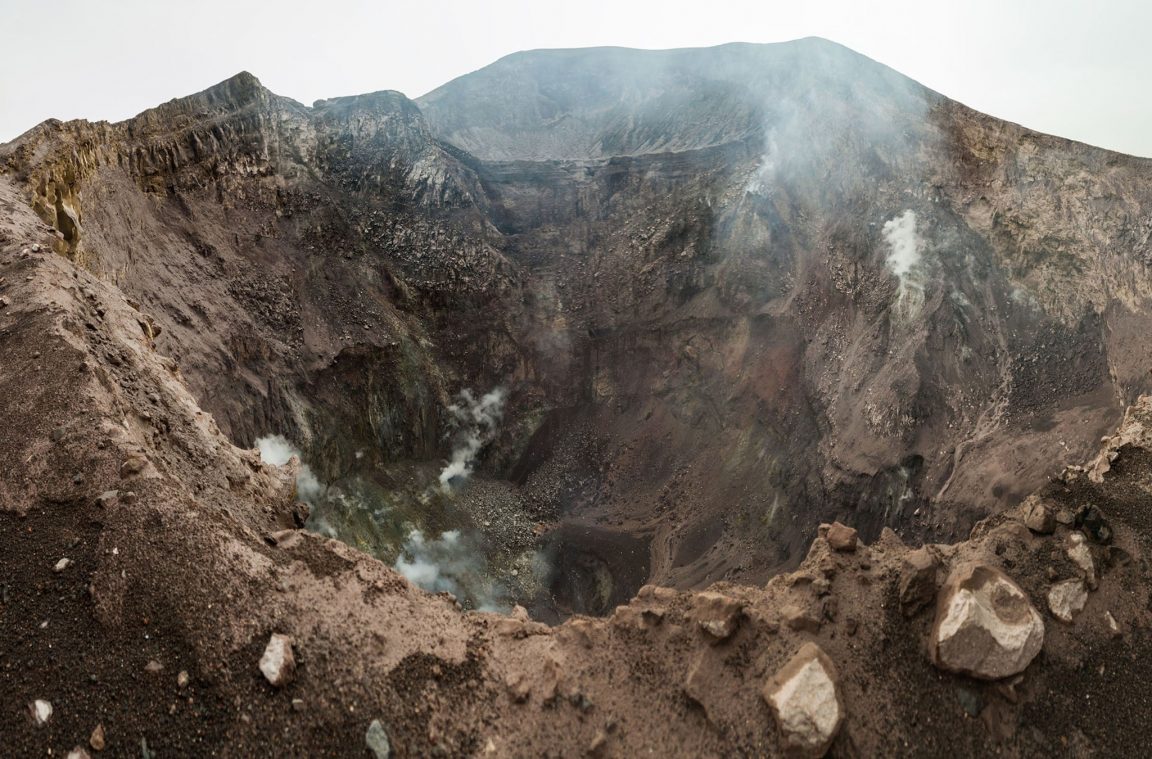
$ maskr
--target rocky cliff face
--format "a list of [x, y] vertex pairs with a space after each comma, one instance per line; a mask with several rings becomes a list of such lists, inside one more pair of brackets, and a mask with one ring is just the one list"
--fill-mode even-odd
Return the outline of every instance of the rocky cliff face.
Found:
[[[484, 451], [478, 486], [459, 495], [429, 530], [464, 525], [495, 553], [514, 542], [502, 574], [542, 543], [572, 582], [544, 577], [565, 608], [605, 610], [648, 580], [687, 588], [718, 580], [761, 581], [798, 561], [820, 522], [840, 518], [873, 540], [886, 525], [912, 540], [957, 538], [981, 517], [1015, 504], [1067, 464], [1084, 459], [1148, 383], [1148, 246], [1152, 228], [1152, 163], [1033, 133], [976, 113], [830, 42], [652, 52], [615, 49], [518, 53], [415, 101], [387, 92], [302, 105], [272, 94], [247, 73], [119, 124], [45, 123], [0, 150], [4, 170], [55, 235], [54, 247], [137, 302], [160, 330], [156, 345], [178, 362], [194, 394], [236, 444], [277, 432], [296, 442], [325, 482], [360, 476], [385, 493], [421, 491], [449, 450], [450, 400], [459, 389], [507, 388], [508, 413]], [[621, 585], [592, 604], [568, 598], [606, 573]], [[370, 525], [345, 538], [373, 543]]]

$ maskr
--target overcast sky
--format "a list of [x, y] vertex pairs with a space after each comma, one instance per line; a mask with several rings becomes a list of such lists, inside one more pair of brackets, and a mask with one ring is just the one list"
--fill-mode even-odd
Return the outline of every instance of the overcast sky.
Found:
[[535, 48], [613, 45], [646, 48], [705, 46], [734, 41], [769, 42], [817, 35], [845, 44], [979, 110], [1047, 132], [1130, 153], [1152, 157], [1152, 101], [1145, 90], [1152, 72], [1152, 2], [1145, 0], [966, 0], [909, 2], [730, 0], [582, 0], [557, 4], [541, 0], [408, 0], [402, 3], [361, 0], [283, 0], [265, 3], [237, 0], [0, 0], [0, 141], [9, 140], [48, 117], [120, 120], [171, 98], [196, 92], [241, 70], [251, 71], [275, 92], [309, 103], [321, 98], [393, 88], [414, 97], [511, 52]]

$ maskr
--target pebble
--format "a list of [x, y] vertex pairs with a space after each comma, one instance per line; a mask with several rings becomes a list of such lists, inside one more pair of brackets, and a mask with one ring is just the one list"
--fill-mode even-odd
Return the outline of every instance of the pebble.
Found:
[[280, 634], [272, 634], [259, 663], [259, 668], [269, 683], [276, 687], [280, 687], [289, 683], [293, 680], [295, 671], [295, 662], [292, 646], [292, 639], [288, 636]]
[[177, 679], [177, 684], [180, 689], [184, 689], [189, 685], [190, 681], [190, 677], [188, 672], [183, 670], [178, 673]]
[[89, 742], [90, 747], [96, 751], [102, 751], [105, 747], [105, 732], [102, 724], [98, 724], [93, 730], [90, 737]]
[[379, 719], [374, 719], [366, 731], [365, 741], [368, 748], [373, 754], [376, 759], [390, 759], [391, 755], [391, 747], [389, 738], [383, 725]]
[[38, 699], [29, 704], [29, 710], [33, 720], [37, 726], [42, 726], [47, 724], [50, 720], [53, 714], [53, 707], [49, 701]]
[[60, 573], [64, 571], [72, 563], [70, 559], [65, 557], [66, 558], [62, 558], [54, 565], [53, 570], [56, 573]]

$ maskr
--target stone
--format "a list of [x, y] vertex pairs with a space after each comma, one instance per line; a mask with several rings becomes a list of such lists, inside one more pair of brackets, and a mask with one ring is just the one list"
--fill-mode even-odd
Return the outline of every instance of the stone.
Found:
[[272, 634], [259, 663], [259, 668], [269, 683], [276, 687], [280, 687], [289, 683], [293, 680], [295, 672], [295, 662], [292, 647], [292, 639], [288, 636], [280, 634]]
[[819, 632], [822, 623], [820, 618], [808, 609], [794, 604], [788, 604], [781, 611], [786, 625], [793, 631], [814, 633]]
[[1065, 526], [1069, 526], [1073, 524], [1075, 520], [1075, 513], [1067, 509], [1061, 509], [1056, 512], [1055, 518], [1058, 524]]
[[1078, 532], [1074, 532], [1069, 535], [1068, 541], [1069, 545], [1066, 552], [1069, 559], [1084, 572], [1086, 585], [1091, 589], [1097, 588], [1097, 579], [1094, 561], [1084, 535]]
[[147, 464], [147, 460], [141, 456], [131, 456], [125, 460], [121, 466], [120, 473], [122, 478], [124, 478], [138, 474], [143, 471]]
[[690, 617], [695, 619], [700, 628], [717, 642], [727, 639], [734, 633], [739, 626], [745, 603], [719, 593], [706, 591], [696, 594], [693, 599]]
[[365, 738], [366, 745], [376, 759], [390, 759], [391, 755], [391, 747], [389, 738], [386, 730], [379, 719], [375, 719], [369, 726], [366, 733]]
[[1052, 586], [1047, 595], [1048, 606], [1054, 616], [1064, 622], [1072, 622], [1075, 614], [1083, 609], [1087, 601], [1088, 593], [1083, 581], [1079, 579], [1072, 579], [1063, 581]]
[[1101, 544], [1110, 543], [1112, 538], [1112, 529], [1096, 506], [1088, 504], [1083, 506], [1076, 512], [1074, 522], [1075, 526], [1082, 529], [1094, 542]]
[[300, 531], [295, 529], [289, 529], [287, 530], [282, 530], [271, 533], [266, 539], [270, 544], [283, 549], [290, 549], [300, 544], [303, 540]]
[[9, 307], [11, 305], [11, 301], [8, 297], [4, 296], [0, 296], [0, 309]]
[[91, 759], [90, 755], [82, 746], [76, 746], [66, 755], [66, 759]]
[[1118, 622], [1114, 616], [1110, 611], [1105, 611], [1105, 620], [1108, 627], [1110, 635], [1114, 638], [1118, 638], [1122, 636], [1122, 630]]
[[831, 745], [844, 719], [844, 709], [839, 691], [836, 670], [831, 660], [816, 644], [810, 642], [804, 644], [799, 650], [773, 677], [764, 688], [763, 695], [773, 713], [780, 731], [783, 746], [791, 753], [803, 756], [818, 757], [823, 755]]
[[970, 564], [954, 571], [940, 592], [930, 646], [933, 662], [943, 669], [987, 680], [997, 680], [1022, 672], [1041, 650], [1044, 638], [1044, 621], [1022, 590], [1000, 570], [986, 565]]
[[89, 744], [92, 749], [99, 752], [103, 750], [106, 744], [105, 737], [105, 732], [101, 722], [94, 728], [90, 736]]
[[45, 700], [38, 699], [29, 704], [29, 713], [35, 725], [39, 727], [45, 725], [50, 721], [53, 714], [53, 708], [51, 703]]
[[1036, 496], [1030, 496], [1025, 503], [1027, 510], [1025, 518], [1025, 524], [1032, 532], [1045, 535], [1054, 532], [1057, 524], [1055, 511], [1046, 503]]
[[833, 550], [840, 552], [852, 552], [856, 550], [858, 539], [858, 534], [856, 530], [837, 521], [830, 526], [827, 532], [826, 538], [829, 545]]
[[157, 674], [163, 671], [163, 664], [154, 659], [153, 660], [149, 660], [145, 666], [145, 671], [150, 674]]
[[115, 490], [109, 490], [101, 493], [96, 499], [96, 505], [103, 508], [107, 508], [116, 503], [119, 496], [119, 491]]
[[937, 579], [940, 562], [937, 556], [925, 547], [908, 552], [904, 557], [898, 587], [900, 601], [904, 615], [911, 617], [930, 604], [937, 594]]
[[183, 689], [189, 685], [190, 681], [190, 677], [188, 672], [183, 670], [178, 673], [177, 682], [178, 688]]
[[60, 559], [53, 567], [53, 572], [57, 573], [61, 573], [66, 570], [71, 563], [71, 560], [65, 557]]

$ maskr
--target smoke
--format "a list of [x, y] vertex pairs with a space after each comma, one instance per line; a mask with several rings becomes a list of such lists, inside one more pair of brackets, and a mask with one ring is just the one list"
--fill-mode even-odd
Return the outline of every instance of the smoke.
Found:
[[[281, 435], [268, 435], [255, 441], [263, 462], [282, 467], [296, 457], [300, 462], [296, 475], [297, 497], [314, 505], [308, 527], [315, 532], [343, 540], [388, 561], [394, 559], [393, 568], [422, 589], [432, 592], [450, 592], [470, 607], [486, 611], [506, 612], [511, 608], [513, 593], [503, 583], [494, 582], [480, 534], [453, 529], [435, 534], [420, 529], [436, 510], [431, 504], [442, 503], [471, 476], [483, 448], [494, 439], [503, 416], [506, 393], [500, 386], [479, 397], [465, 388], [448, 408], [453, 437], [452, 453], [434, 483], [421, 492], [381, 491], [369, 479], [358, 477], [343, 478], [331, 485], [320, 482], [309, 466], [302, 461], [301, 451]], [[522, 584], [544, 574], [544, 570], [513, 563], [510, 582]]]
[[484, 446], [494, 438], [502, 416], [506, 394], [503, 388], [498, 387], [478, 399], [467, 389], [461, 391], [457, 397], [457, 401], [447, 408], [457, 430], [455, 443], [450, 459], [439, 475], [439, 483], [444, 490], [450, 490], [459, 486], [471, 476], [479, 453]]
[[394, 566], [397, 571], [416, 585], [429, 592], [448, 592], [465, 599], [471, 605], [483, 611], [506, 611], [510, 605], [507, 599], [507, 592], [490, 578], [486, 563], [482, 560], [483, 552], [458, 529], [442, 532], [439, 538], [429, 539], [419, 530], [413, 529], [408, 535]]
[[270, 435], [256, 439], [256, 446], [263, 461], [278, 467], [286, 464], [294, 457], [300, 461], [300, 465], [297, 471], [296, 480], [297, 497], [301, 500], [311, 503], [320, 498], [326, 490], [326, 486], [320, 482], [308, 465], [304, 463], [301, 451], [291, 444], [287, 439], [280, 435]]
[[925, 282], [922, 259], [923, 241], [918, 232], [916, 214], [911, 210], [905, 210], [903, 213], [886, 222], [882, 228], [882, 234], [891, 251], [884, 262], [899, 279], [899, 284], [895, 312], [900, 319], [906, 320], [911, 319], [917, 315], [924, 302], [925, 296]]
[[891, 250], [886, 262], [891, 271], [900, 278], [903, 285], [915, 267], [921, 262], [921, 241], [917, 231], [917, 221], [913, 210], [907, 210], [883, 224], [882, 233]]

